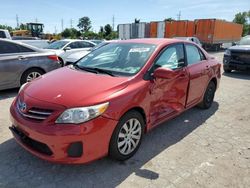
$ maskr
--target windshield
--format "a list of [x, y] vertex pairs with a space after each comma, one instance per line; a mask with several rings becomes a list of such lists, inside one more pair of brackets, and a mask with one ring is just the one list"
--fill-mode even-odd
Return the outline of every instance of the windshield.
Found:
[[150, 56], [153, 52], [156, 46], [151, 44], [131, 43], [111, 43], [93, 51], [76, 63], [76, 66], [80, 68], [87, 68], [100, 69], [108, 71], [115, 75], [119, 75], [130, 76], [136, 74], [145, 64]]
[[249, 37], [244, 37], [240, 40], [239, 45], [250, 45], [250, 37], [248, 36]]
[[52, 43], [45, 48], [50, 49], [60, 49], [64, 47], [65, 45], [69, 43], [69, 41], [56, 41]]

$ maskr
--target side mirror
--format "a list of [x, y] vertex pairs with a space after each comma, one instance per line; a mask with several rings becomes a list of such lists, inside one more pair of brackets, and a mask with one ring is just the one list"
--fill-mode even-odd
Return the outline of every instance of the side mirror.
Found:
[[232, 46], [236, 46], [238, 44], [236, 42], [232, 42]]
[[65, 46], [64, 51], [71, 50], [71, 47], [66, 47]]
[[155, 78], [170, 79], [174, 78], [176, 75], [176, 73], [172, 70], [168, 68], [164, 68], [160, 67], [161, 68], [157, 68], [154, 72], [153, 75]]

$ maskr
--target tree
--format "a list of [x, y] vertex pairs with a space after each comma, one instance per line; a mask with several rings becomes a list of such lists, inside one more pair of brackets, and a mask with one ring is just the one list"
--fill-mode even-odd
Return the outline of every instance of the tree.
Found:
[[104, 26], [104, 36], [106, 37], [111, 34], [112, 30], [112, 28], [110, 24], [108, 24]]
[[98, 34], [99, 36], [99, 38], [104, 38], [104, 30], [103, 26], [101, 26]]
[[22, 23], [21, 23], [19, 27], [19, 29], [23, 30], [27, 30], [27, 25]]
[[0, 29], [5, 29], [9, 31], [10, 32], [14, 29], [10, 26], [4, 25], [0, 25]]
[[69, 28], [71, 29], [67, 28], [61, 33], [61, 36], [64, 38], [73, 38], [71, 39], [75, 38], [79, 38], [81, 35], [81, 33], [74, 28]]
[[247, 12], [240, 12], [236, 14], [234, 19], [233, 22], [240, 24], [244, 25], [243, 26], [243, 31], [242, 36], [244, 36], [248, 34], [250, 34], [250, 24], [248, 23], [248, 19], [250, 19], [250, 10]]
[[140, 23], [140, 19], [135, 18], [134, 23]]
[[77, 25], [81, 31], [86, 32], [90, 30], [91, 28], [91, 23], [90, 18], [85, 16], [85, 17], [80, 18], [79, 21], [78, 25]]
[[163, 21], [167, 21], [170, 22], [175, 21], [173, 18], [169, 17], [170, 18], [167, 18]]

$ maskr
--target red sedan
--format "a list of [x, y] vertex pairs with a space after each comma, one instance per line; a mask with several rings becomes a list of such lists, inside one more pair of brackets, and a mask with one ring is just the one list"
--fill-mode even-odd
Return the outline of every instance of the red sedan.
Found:
[[10, 128], [17, 142], [31, 153], [45, 160], [62, 163], [86, 163], [108, 155], [112, 158], [119, 160], [126, 160], [135, 154], [139, 147], [144, 133], [163, 122], [180, 114], [191, 107], [198, 105], [206, 109], [212, 105], [215, 92], [219, 85], [221, 75], [220, 70], [220, 64], [205, 51], [194, 43], [173, 39], [137, 39], [110, 43], [98, 49], [93, 51], [73, 65], [59, 69], [44, 75], [37, 79], [23, 86], [10, 109], [12, 124]]

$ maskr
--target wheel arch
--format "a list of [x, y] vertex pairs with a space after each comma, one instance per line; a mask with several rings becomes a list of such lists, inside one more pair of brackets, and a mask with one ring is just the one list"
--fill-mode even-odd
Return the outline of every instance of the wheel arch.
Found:
[[35, 67], [30, 67], [24, 70], [22, 74], [21, 75], [20, 80], [19, 78], [20, 82], [19, 80], [20, 83], [19, 83], [21, 86], [22, 79], [24, 74], [29, 71], [33, 69], [37, 69], [43, 72], [44, 75], [46, 72], [43, 68], [34, 66]]

